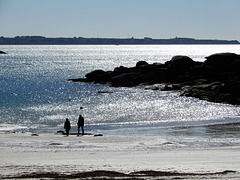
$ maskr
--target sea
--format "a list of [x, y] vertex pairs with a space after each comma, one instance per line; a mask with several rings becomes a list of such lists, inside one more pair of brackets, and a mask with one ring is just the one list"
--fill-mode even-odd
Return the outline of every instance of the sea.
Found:
[[[193, 133], [199, 137], [206, 133], [206, 128], [198, 128], [201, 127], [211, 127], [216, 126], [221, 128], [225, 125], [240, 123], [240, 107], [232, 105], [208, 102], [194, 98], [180, 96], [180, 92], [172, 91], [162, 91], [150, 90], [143, 86], [128, 88], [124, 87], [116, 88], [106, 85], [86, 83], [79, 83], [67, 81], [68, 79], [77, 78], [83, 78], [88, 73], [94, 70], [99, 69], [110, 71], [119, 66], [131, 67], [135, 66], [138, 61], [145, 61], [149, 63], [164, 63], [177, 55], [186, 55], [196, 61], [206, 61], [205, 57], [216, 53], [229, 52], [240, 54], [240, 45], [0, 45], [0, 49], [8, 54], [0, 54], [0, 132], [10, 132], [54, 133], [59, 130], [64, 130], [63, 125], [67, 117], [70, 121], [72, 126], [71, 132], [77, 131], [77, 120], [80, 113], [85, 119], [85, 132], [100, 133], [106, 135], [126, 135], [139, 134], [147, 136], [163, 134], [168, 137], [172, 136], [176, 137], [180, 134]], [[99, 91], [112, 92], [110, 93], [99, 93]], [[240, 144], [239, 139], [235, 144]]]

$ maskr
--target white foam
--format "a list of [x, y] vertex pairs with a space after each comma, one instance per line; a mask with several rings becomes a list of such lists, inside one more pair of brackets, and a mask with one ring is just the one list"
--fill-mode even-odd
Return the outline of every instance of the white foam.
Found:
[[26, 129], [28, 127], [16, 125], [10, 124], [0, 124], [0, 132], [10, 131], [14, 131], [24, 129]]

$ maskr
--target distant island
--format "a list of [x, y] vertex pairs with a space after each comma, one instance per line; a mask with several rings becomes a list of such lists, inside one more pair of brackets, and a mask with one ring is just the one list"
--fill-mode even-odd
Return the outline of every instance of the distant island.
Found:
[[240, 44], [239, 41], [235, 40], [219, 40], [203, 39], [183, 38], [175, 37], [177, 38], [163, 39], [153, 39], [148, 37], [142, 38], [144, 39], [130, 38], [88, 38], [80, 37], [66, 38], [62, 37], [56, 38], [52, 38], [40, 36], [26, 36], [6, 37], [2, 37], [4, 36], [0, 37], [0, 45], [155, 45], [182, 44]]

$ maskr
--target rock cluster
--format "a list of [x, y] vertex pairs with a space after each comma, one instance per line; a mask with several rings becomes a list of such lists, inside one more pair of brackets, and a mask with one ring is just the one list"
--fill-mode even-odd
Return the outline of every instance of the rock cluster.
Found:
[[149, 64], [144, 61], [139, 61], [136, 66], [130, 68], [121, 66], [116, 68], [112, 71], [95, 70], [87, 74], [85, 78], [75, 79], [70, 79], [70, 81], [77, 82], [87, 82], [105, 84], [116, 87], [132, 87], [140, 85], [145, 85], [164, 84], [164, 87], [160, 90], [176, 90], [181, 91], [181, 94], [185, 96], [195, 97], [204, 100], [220, 103], [227, 103], [236, 105], [240, 105], [240, 55], [232, 53], [220, 53], [211, 55], [203, 62], [197, 62], [186, 56], [175, 56], [169, 61], [163, 64], [159, 63]]

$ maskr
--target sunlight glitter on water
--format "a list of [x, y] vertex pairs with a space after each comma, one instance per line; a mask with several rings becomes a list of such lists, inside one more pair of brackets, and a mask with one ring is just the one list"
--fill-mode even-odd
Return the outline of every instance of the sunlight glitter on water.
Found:
[[[122, 65], [128, 67], [135, 66], [138, 61], [142, 60], [152, 63], [156, 62], [163, 63], [169, 60], [176, 55], [187, 55], [195, 60], [204, 61], [204, 57], [208, 56], [214, 53], [225, 52], [231, 52], [240, 53], [240, 46], [231, 45], [227, 46], [213, 45], [171, 45], [165, 46], [163, 45], [157, 46], [1, 46], [1, 50], [8, 52], [8, 54], [1, 57], [0, 88], [1, 94], [0, 113], [1, 115], [0, 124], [5, 123], [21, 125], [30, 127], [42, 126], [61, 127], [66, 117], [70, 118], [74, 124], [79, 114], [82, 113], [86, 119], [86, 124], [89, 126], [103, 125], [107, 126], [118, 125], [143, 125], [160, 124], [164, 126], [192, 125], [213, 123], [232, 122], [239, 121], [239, 107], [228, 105], [211, 103], [204, 101], [200, 101], [193, 98], [179, 97], [179, 93], [175, 92], [167, 92], [144, 90], [144, 87], [134, 88], [113, 88], [103, 85], [98, 85], [66, 82], [67, 79], [72, 78], [84, 77], [85, 74], [95, 69], [112, 70], [116, 67]], [[98, 91], [108, 91], [114, 93], [108, 94], [99, 94]], [[83, 111], [79, 110], [80, 105], [84, 107]]]

